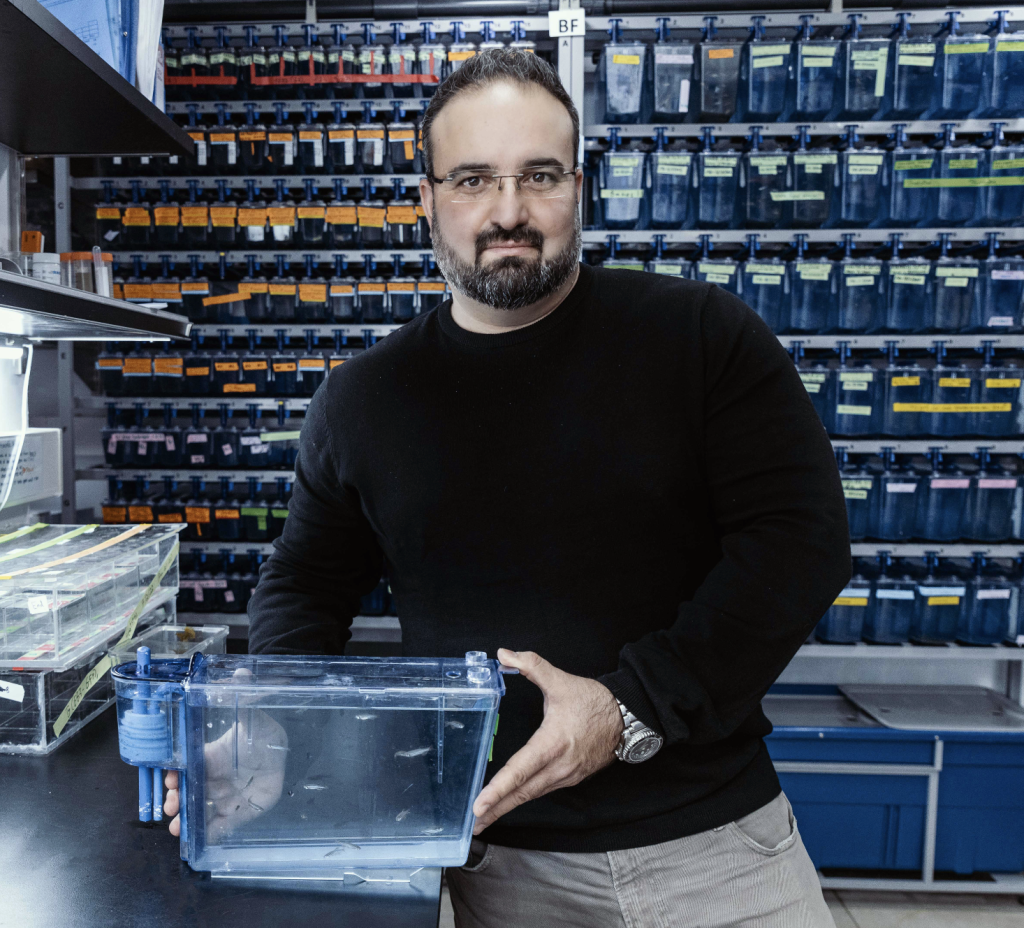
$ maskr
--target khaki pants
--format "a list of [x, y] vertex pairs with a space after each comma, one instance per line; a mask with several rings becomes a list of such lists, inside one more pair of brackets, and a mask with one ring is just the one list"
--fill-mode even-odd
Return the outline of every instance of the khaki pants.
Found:
[[734, 928], [835, 928], [814, 869], [803, 845], [788, 801], [783, 794], [753, 813], [723, 827], [657, 845], [605, 853], [571, 853], [530, 851], [490, 845], [475, 838], [467, 866], [446, 871], [457, 928]]

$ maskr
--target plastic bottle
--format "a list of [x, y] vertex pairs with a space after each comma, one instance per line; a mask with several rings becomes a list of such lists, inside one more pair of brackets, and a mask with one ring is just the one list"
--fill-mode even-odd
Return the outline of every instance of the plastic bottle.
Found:
[[96, 369], [99, 373], [101, 390], [104, 395], [110, 397], [123, 396], [123, 373], [124, 351], [118, 350], [116, 342], [105, 342], [96, 362]]
[[201, 349], [203, 337], [193, 331], [191, 352], [184, 357], [184, 378], [183, 391], [186, 396], [205, 396], [211, 393], [211, 376], [212, 372], [210, 355]]
[[[183, 76], [203, 78], [210, 76], [208, 51], [203, 47], [196, 34], [197, 28], [189, 25], [186, 29], [187, 48], [181, 50], [179, 58], [180, 65]], [[190, 88], [189, 96], [194, 99], [202, 99], [208, 96], [204, 87], [199, 86]]]
[[240, 368], [239, 357], [228, 345], [231, 334], [229, 329], [219, 329], [220, 351], [213, 356], [211, 364], [212, 369], [211, 378], [212, 392], [217, 395], [221, 395], [239, 392], [236, 388], [240, 382]]
[[361, 247], [376, 248], [383, 248], [386, 237], [386, 204], [382, 199], [375, 197], [376, 187], [368, 177], [362, 180], [363, 196], [357, 207], [357, 218], [359, 229], [359, 239]]
[[736, 110], [737, 104], [742, 44], [734, 41], [715, 39], [717, 16], [705, 16], [701, 40], [697, 46], [695, 77], [697, 88], [691, 107], [697, 122], [728, 122]]
[[204, 483], [199, 477], [191, 477], [191, 494], [185, 503], [186, 528], [184, 534], [185, 538], [189, 540], [208, 540], [214, 538], [212, 512], [212, 502], [205, 496]]
[[246, 199], [238, 208], [237, 218], [239, 229], [240, 246], [251, 249], [261, 249], [270, 246], [267, 230], [268, 213], [266, 203], [257, 195], [255, 179], [246, 179], [244, 182], [247, 190]]
[[829, 223], [832, 213], [838, 157], [837, 152], [822, 148], [808, 148], [808, 126], [798, 126], [798, 148], [792, 155], [792, 190], [782, 193], [773, 193], [773, 199], [789, 204], [785, 216], [785, 224], [797, 228], [820, 228]]
[[238, 163], [242, 171], [248, 174], [263, 173], [268, 162], [268, 152], [267, 129], [262, 123], [257, 121], [256, 103], [247, 102], [245, 106], [246, 110], [246, 124], [238, 131]]
[[448, 298], [447, 287], [443, 279], [435, 278], [431, 276], [436, 267], [433, 258], [429, 256], [424, 256], [421, 276], [417, 284], [418, 314], [424, 314], [437, 308]]
[[386, 284], [383, 278], [375, 274], [376, 262], [371, 255], [364, 255], [364, 275], [357, 285], [357, 296], [362, 322], [379, 324], [385, 322], [387, 318]]
[[979, 462], [979, 470], [970, 479], [969, 495], [964, 517], [963, 534], [968, 540], [1003, 544], [1011, 538], [1013, 505], [1018, 485], [1018, 477], [1010, 474], [1000, 465], [991, 461], [990, 450], [982, 448], [974, 455]]
[[647, 50], [642, 42], [622, 41], [621, 19], [609, 19], [610, 41], [603, 46], [598, 67], [599, 95], [598, 108], [604, 112], [604, 123], [637, 123], [640, 119]]
[[909, 461], [898, 465], [892, 448], [884, 448], [882, 452], [883, 472], [878, 477], [878, 488], [867, 531], [869, 536], [885, 541], [905, 542], [914, 536], [917, 501], [922, 485], [921, 479]]
[[984, 353], [984, 364], [977, 374], [978, 385], [973, 400], [978, 404], [974, 414], [970, 416], [968, 426], [972, 434], [1002, 438], [1011, 438], [1021, 435], [1024, 430], [1022, 419], [1021, 388], [1024, 371], [1019, 360], [1007, 360], [993, 361], [994, 345], [989, 341], [984, 341], [981, 346]]
[[237, 205], [227, 202], [227, 181], [219, 178], [216, 182], [217, 188], [217, 201], [209, 208], [211, 231], [211, 235], [214, 247], [221, 251], [233, 250], [237, 245]]
[[894, 564], [889, 552], [881, 552], [878, 558], [881, 571], [874, 581], [873, 597], [864, 620], [863, 635], [865, 640], [875, 644], [897, 644], [907, 642], [914, 614], [915, 580], [903, 570], [900, 564]]
[[280, 102], [274, 103], [275, 123], [269, 129], [267, 137], [267, 153], [264, 169], [266, 173], [275, 174], [287, 174], [293, 171], [295, 163], [297, 141], [294, 130], [285, 121], [285, 105]]
[[886, 263], [884, 275], [886, 289], [884, 330], [890, 332], [906, 333], [927, 330], [934, 320], [933, 287], [932, 263], [926, 258], [919, 256], [905, 258], [900, 255], [901, 233], [893, 233], [891, 237], [892, 256]]
[[217, 539], [224, 541], [236, 541], [241, 539], [241, 518], [239, 501], [233, 497], [232, 492], [233, 482], [227, 477], [220, 477], [220, 496], [213, 509], [215, 531]]
[[738, 220], [739, 164], [740, 154], [730, 148], [724, 152], [711, 149], [715, 141], [711, 127], [703, 127], [703, 148], [696, 155], [697, 170], [694, 174], [694, 184], [697, 189], [697, 226], [702, 229], [723, 229], [732, 227]]
[[242, 504], [241, 511], [242, 534], [246, 541], [266, 541], [269, 534], [268, 522], [269, 518], [269, 506], [259, 495], [261, 485], [256, 477], [247, 477], [248, 497]]
[[392, 321], [396, 323], [402, 323], [410, 321], [416, 313], [416, 282], [414, 278], [403, 274], [401, 255], [396, 254], [392, 257], [394, 267], [392, 277], [386, 282], [386, 290]]
[[103, 189], [102, 199], [98, 202], [95, 208], [95, 237], [98, 242], [102, 242], [104, 247], [113, 248], [122, 240], [122, 220], [121, 207], [113, 202], [113, 183], [108, 180], [101, 181]]
[[909, 13], [897, 12], [897, 34], [892, 40], [890, 53], [892, 77], [884, 107], [889, 119], [919, 119], [931, 103], [933, 88], [933, 73], [937, 46], [931, 37], [918, 38], [910, 36]]
[[906, 438], [922, 434], [922, 406], [930, 401], [931, 391], [930, 372], [915, 361], [897, 362], [898, 350], [896, 342], [887, 342], [888, 363], [881, 375], [883, 379], [883, 409], [881, 419], [881, 433], [887, 436]]
[[[336, 24], [332, 26], [333, 36], [333, 43], [327, 52], [327, 65], [326, 74], [331, 75], [356, 75], [356, 52], [354, 46], [347, 42], [347, 35], [341, 24]], [[353, 99], [356, 95], [356, 84], [349, 82], [337, 82], [332, 85], [334, 98]]]
[[311, 397], [325, 380], [327, 373], [326, 360], [323, 353], [316, 346], [316, 334], [314, 330], [310, 329], [305, 331], [306, 343], [306, 349], [298, 358], [298, 372], [299, 376], [298, 389], [300, 395]]
[[245, 257], [247, 268], [247, 272], [238, 285], [238, 293], [245, 296], [244, 307], [246, 320], [251, 323], [261, 324], [270, 321], [269, 292], [268, 282], [261, 274], [257, 276], [260, 265], [258, 255], [248, 253]]
[[882, 378], [877, 370], [869, 364], [861, 362], [848, 364], [849, 344], [840, 340], [837, 344], [840, 361], [839, 369], [835, 373], [835, 407], [834, 434], [841, 436], [860, 436], [877, 434], [880, 429], [881, 417]]
[[656, 19], [656, 41], [650, 49], [651, 77], [649, 84], [651, 94], [649, 118], [661, 122], [677, 123], [685, 120], [689, 107], [694, 68], [695, 48], [692, 42], [671, 41], [667, 16]]
[[185, 173], [192, 176], [206, 173], [208, 168], [208, 145], [206, 131], [198, 122], [198, 105], [189, 103], [186, 108], [188, 123], [186, 129], [187, 133], [194, 142], [194, 154], [192, 158], [186, 159], [179, 168]]
[[[416, 49], [412, 44], [406, 43], [406, 35], [400, 22], [390, 23], [392, 31], [392, 43], [387, 52], [387, 73], [393, 76], [412, 75], [416, 73]], [[406, 97], [413, 95], [414, 84], [410, 82], [402, 82], [396, 81], [391, 84], [392, 95]]]
[[700, 248], [694, 263], [694, 276], [696, 280], [716, 284], [734, 295], [738, 295], [739, 287], [739, 264], [734, 260], [726, 258], [710, 258], [709, 253], [713, 246], [710, 240], [710, 236], [700, 236]]
[[172, 343], [165, 343], [160, 353], [154, 356], [153, 367], [154, 372], [153, 383], [153, 394], [159, 396], [180, 396], [184, 391], [184, 358], [182, 352]]
[[178, 204], [170, 202], [170, 181], [166, 179], [158, 180], [160, 191], [160, 200], [153, 210], [154, 217], [153, 240], [158, 247], [168, 247], [173, 248], [178, 246], [180, 237], [180, 210]]
[[996, 34], [992, 37], [986, 70], [987, 106], [984, 111], [984, 115], [999, 117], [1016, 118], [1024, 109], [1024, 32], [1007, 32], [1007, 10], [996, 10]]
[[215, 174], [233, 173], [238, 162], [238, 135], [237, 130], [226, 122], [226, 114], [227, 104], [218, 102], [215, 106], [217, 117], [217, 124], [216, 128], [211, 127], [208, 133], [209, 151], [209, 166]]
[[986, 101], [984, 91], [984, 73], [991, 46], [990, 37], [980, 33], [963, 35], [959, 33], [958, 11], [947, 11], [948, 22], [935, 43], [937, 48], [934, 93], [931, 106], [925, 116], [930, 119], [949, 118], [964, 118], [977, 109], [984, 108]]
[[297, 323], [318, 323], [325, 322], [327, 318], [327, 282], [316, 275], [314, 269], [317, 256], [307, 253], [304, 257], [306, 274], [298, 283], [298, 297], [295, 312], [295, 318]]
[[142, 198], [141, 181], [133, 179], [130, 183], [132, 201], [124, 210], [122, 216], [122, 243], [126, 246], [132, 248], [144, 248], [150, 246], [152, 218], [149, 203]]
[[357, 321], [357, 314], [354, 278], [346, 274], [346, 263], [343, 255], [334, 255], [334, 274], [328, 283], [328, 314], [333, 322], [352, 323]]
[[791, 188], [793, 175], [789, 154], [778, 148], [765, 153], [761, 149], [760, 126], [752, 126], [750, 138], [751, 149], [742, 155], [742, 168], [740, 174], [741, 210], [744, 220], [744, 227], [766, 229], [783, 227], [785, 221], [786, 201], [783, 195]]
[[422, 40], [417, 50], [417, 73], [421, 75], [428, 75], [434, 78], [434, 82], [425, 82], [420, 85], [424, 97], [432, 96], [438, 84], [444, 75], [447, 61], [447, 50], [444, 45], [436, 41], [436, 35], [432, 22], [422, 23]]
[[740, 273], [740, 296], [769, 326], [773, 332], [779, 332], [782, 327], [782, 310], [789, 300], [789, 282], [786, 263], [779, 258], [757, 259], [758, 237], [755, 233], [748, 236], [748, 249], [749, 257], [743, 264]]
[[864, 574], [862, 565], [858, 562], [855, 566], [856, 571], [854, 575], [837, 597], [815, 629], [815, 634], [819, 641], [831, 644], [850, 644], [858, 642], [862, 639], [864, 621], [869, 609], [872, 597], [871, 582]]
[[127, 506], [122, 494], [122, 481], [114, 477], [107, 478], [108, 486], [108, 497], [101, 502], [101, 511], [104, 524], [121, 524], [127, 522]]
[[270, 234], [270, 246], [276, 248], [288, 248], [293, 246], [295, 238], [296, 208], [294, 201], [289, 198], [285, 190], [286, 180], [279, 178], [274, 180], [276, 193], [275, 200], [270, 203], [267, 210]]
[[237, 53], [230, 43], [227, 34], [227, 26], [214, 26], [217, 43], [215, 48], [209, 51], [208, 56], [210, 76], [226, 82], [211, 89], [214, 95], [224, 92], [229, 92], [229, 88], [237, 84], [239, 70]]
[[646, 154], [640, 151], [619, 152], [618, 130], [612, 127], [609, 131], [609, 150], [602, 155], [600, 169], [601, 198], [603, 209], [603, 224], [605, 228], [619, 230], [632, 230], [646, 227], [648, 220], [648, 206], [645, 195], [647, 185]]
[[812, 15], [800, 15], [801, 29], [794, 44], [793, 73], [790, 82], [790, 102], [786, 119], [790, 121], [805, 120], [814, 122], [823, 120], [833, 108], [838, 74], [840, 43], [830, 38], [813, 38]]
[[840, 281], [838, 301], [833, 301], [829, 307], [829, 329], [841, 332], [865, 332], [879, 327], [886, 314], [883, 262], [877, 258], [853, 256], [853, 234], [843, 233], [844, 256], [838, 261]]
[[966, 598], [957, 628], [956, 637], [959, 642], [970, 645], [988, 645], [1002, 643], [1007, 636], [1010, 624], [1011, 585], [1007, 577], [988, 563], [987, 558], [977, 551], [973, 556], [974, 577], [966, 583]]
[[325, 171], [334, 174], [354, 174], [358, 168], [356, 156], [356, 126], [348, 120], [343, 104], [335, 102], [333, 120], [326, 129]]
[[791, 343], [791, 353], [798, 367], [798, 374], [826, 431], [830, 433], [834, 428], [834, 408], [832, 372], [824, 362], [802, 362], [803, 349], [799, 341]]
[[319, 248], [325, 244], [326, 230], [326, 208], [324, 202], [317, 198], [316, 180], [312, 178], [307, 178], [302, 181], [305, 189], [305, 198], [298, 204], [296, 212], [295, 235], [295, 244], [300, 247], [310, 247]]
[[415, 124], [405, 120], [406, 111], [399, 101], [394, 101], [392, 105], [392, 119], [386, 128], [386, 165], [391, 173], [406, 174], [413, 172], [415, 163]]
[[152, 356], [143, 347], [141, 343], [135, 342], [131, 351], [126, 354], [122, 366], [124, 392], [126, 396], [148, 396], [153, 394], [153, 379]]
[[244, 29], [246, 36], [246, 43], [238, 53], [238, 86], [243, 95], [250, 98], [266, 98], [269, 94], [269, 87], [255, 83], [255, 78], [263, 79], [269, 76], [266, 50], [264, 46], [260, 44], [256, 27], [248, 24]]
[[664, 235], [655, 235], [653, 238], [655, 251], [651, 260], [647, 262], [645, 269], [649, 272], [687, 278], [691, 277], [691, 262], [680, 257], [667, 257], [663, 254], [664, 246]]
[[[289, 45], [288, 37], [285, 35], [286, 27], [282, 25], [274, 25], [275, 43], [269, 50], [267, 56], [268, 73], [271, 78], [278, 77], [287, 77], [294, 76], [297, 72], [297, 58], [295, 48]], [[277, 93], [273, 89], [272, 93]]]
[[249, 328], [246, 332], [248, 343], [248, 351], [240, 356], [241, 373], [237, 392], [260, 396], [267, 395], [269, 383], [269, 364], [266, 356], [256, 348], [257, 331]]
[[238, 613], [243, 612], [248, 599], [249, 581], [245, 579], [238, 569], [235, 554], [228, 549], [220, 551], [222, 568], [226, 585], [222, 595], [222, 610], [227, 613]]
[[406, 187], [400, 178], [393, 178], [393, 196], [386, 206], [385, 223], [385, 247], [399, 249], [418, 248], [423, 246], [417, 239], [418, 226], [414, 200], [406, 196]]
[[284, 329], [276, 330], [277, 346], [277, 351], [271, 355], [270, 361], [272, 373], [272, 384], [271, 388], [274, 395], [279, 397], [294, 396], [298, 395], [298, 372], [297, 359], [293, 353], [285, 349], [286, 334]]
[[919, 491], [914, 533], [917, 538], [928, 541], [943, 542], [955, 541], [962, 537], [965, 511], [971, 480], [956, 466], [943, 466], [941, 452], [936, 447], [930, 451], [932, 466]]
[[992, 145], [981, 153], [981, 186], [978, 191], [976, 222], [985, 225], [1012, 225], [1024, 218], [1024, 144], [1006, 144], [1003, 134], [1003, 123], [993, 122], [992, 127]]
[[304, 120], [297, 129], [296, 134], [297, 149], [295, 167], [298, 172], [304, 174], [319, 174], [325, 171], [326, 140], [324, 128], [317, 120], [317, 113], [314, 104], [308, 101], [303, 104], [305, 116]]
[[988, 252], [986, 257], [979, 262], [979, 272], [971, 316], [971, 328], [976, 331], [989, 331], [993, 329], [1020, 328], [1024, 322], [1024, 259], [1017, 254], [998, 256], [997, 252], [999, 245], [997, 238], [998, 233], [990, 232], [987, 237]]
[[845, 120], [857, 119], [864, 120], [873, 119], [883, 105], [887, 83], [886, 79], [891, 40], [884, 37], [861, 37], [860, 14], [847, 14], [850, 22], [841, 44], [839, 70], [839, 99], [833, 109], [834, 118]]
[[[372, 23], [363, 23], [363, 44], [358, 47], [356, 54], [356, 73], [366, 76], [384, 75], [387, 62], [387, 51], [383, 45], [377, 42]], [[386, 97], [385, 84], [376, 82], [361, 83], [363, 96], [368, 99], [380, 99]]]
[[184, 245], [191, 248], [204, 248], [208, 245], [209, 235], [209, 207], [206, 201], [198, 199], [198, 181], [190, 178], [187, 182], [188, 190], [188, 201], [181, 207], [182, 227], [181, 237]]
[[[302, 26], [305, 36], [305, 43], [298, 48], [296, 55], [296, 73], [305, 76], [321, 76], [325, 74], [327, 69], [326, 50], [320, 43], [316, 25], [307, 23]], [[319, 90], [320, 85], [313, 85]]]
[[153, 506], [157, 524], [184, 524], [185, 518], [184, 503], [178, 498], [176, 490], [177, 484], [173, 478], [166, 475], [163, 479], [163, 495], [156, 499]]
[[740, 104], [741, 118], [747, 121], [777, 121], [785, 106], [788, 80], [792, 69], [793, 47], [789, 41], [765, 37], [764, 16], [752, 16], [751, 36], [744, 45], [741, 57], [740, 82]]
[[923, 644], [938, 644], [950, 642], [955, 639], [966, 592], [966, 587], [962, 580], [946, 568], [940, 568], [938, 556], [933, 553], [926, 553], [927, 574], [916, 587], [915, 612], [909, 635], [911, 642]]
[[922, 426], [928, 434], [949, 437], [955, 437], [970, 434], [975, 411], [972, 406], [976, 401], [979, 386], [978, 371], [966, 364], [946, 361], [946, 351], [944, 342], [936, 342], [935, 347], [937, 362], [932, 372], [932, 387], [930, 401], [931, 411], [922, 416]]
[[971, 144], [954, 146], [955, 137], [954, 124], [946, 122], [943, 126], [943, 146], [934, 154], [937, 163], [935, 177], [929, 183], [938, 188], [935, 200], [935, 214], [930, 224], [939, 226], [962, 225], [971, 221], [979, 210], [980, 189], [977, 185], [982, 175], [982, 165], [985, 154], [981, 148]]

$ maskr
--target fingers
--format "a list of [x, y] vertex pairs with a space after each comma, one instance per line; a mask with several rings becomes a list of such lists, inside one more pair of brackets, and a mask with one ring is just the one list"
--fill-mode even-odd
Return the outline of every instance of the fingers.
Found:
[[172, 836], [176, 837], [180, 837], [180, 818], [176, 814], [169, 825], [169, 831]]
[[491, 824], [518, 806], [565, 786], [573, 785], [577, 780], [549, 765], [525, 783], [510, 792], [479, 816], [474, 826], [474, 834], [479, 834]]
[[519, 670], [521, 674], [540, 688], [544, 690], [558, 681], [558, 677], [563, 673], [533, 651], [518, 652], [505, 649], [499, 649], [497, 655], [502, 664]]
[[170, 789], [167, 793], [163, 803], [163, 811], [165, 815], [174, 816], [179, 812], [180, 804], [179, 791], [176, 789]]
[[167, 788], [172, 790], [176, 790], [178, 786], [178, 772], [175, 770], [167, 770], [165, 773], [164, 783]]
[[474, 804], [473, 811], [478, 818], [483, 817], [488, 810], [514, 791], [520, 789], [539, 772], [557, 759], [560, 753], [555, 744], [542, 730], [538, 730], [522, 749], [512, 756], [480, 794]]

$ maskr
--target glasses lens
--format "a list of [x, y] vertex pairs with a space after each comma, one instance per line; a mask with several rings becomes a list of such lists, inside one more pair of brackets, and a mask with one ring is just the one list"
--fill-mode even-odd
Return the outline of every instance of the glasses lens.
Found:
[[507, 176], [476, 172], [459, 172], [444, 181], [450, 202], [472, 202], [488, 200], [496, 196], [502, 182], [514, 184], [518, 176], [518, 192], [525, 198], [548, 199], [568, 196], [572, 188], [573, 171], [568, 173], [558, 168], [538, 168], [516, 176]]
[[451, 188], [451, 201], [456, 202], [467, 202], [487, 199], [493, 196], [497, 189], [498, 182], [493, 175], [479, 172], [461, 172], [451, 176], [450, 180], [446, 181], [445, 186]]
[[538, 169], [524, 173], [520, 179], [520, 192], [524, 197], [533, 198], [554, 198], [566, 196], [570, 186], [568, 182], [572, 176], [559, 169]]

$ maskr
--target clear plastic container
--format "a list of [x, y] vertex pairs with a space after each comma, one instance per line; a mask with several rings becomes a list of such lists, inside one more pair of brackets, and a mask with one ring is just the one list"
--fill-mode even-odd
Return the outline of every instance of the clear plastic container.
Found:
[[[60, 254], [60, 281], [62, 285], [85, 291], [110, 295], [112, 291], [112, 269], [113, 257], [111, 253], [100, 253], [100, 272], [102, 278], [99, 289], [96, 284], [96, 266], [92, 252], [70, 252]], [[35, 260], [41, 256], [34, 256]]]
[[763, 17], [754, 17], [753, 36], [744, 46], [741, 58], [740, 85], [741, 116], [747, 121], [776, 121], [784, 108], [789, 75], [792, 69], [793, 47], [790, 41], [764, 37]]
[[637, 123], [640, 117], [643, 85], [648, 48], [642, 42], [622, 42], [616, 20], [611, 30], [612, 40], [603, 47], [598, 71], [601, 96], [603, 100], [604, 123]]
[[691, 108], [698, 122], [728, 122], [736, 111], [737, 103], [742, 43], [731, 41], [716, 41], [714, 21], [717, 17], [705, 17], [706, 24], [702, 41], [697, 45], [695, 74], [696, 88], [694, 104]]
[[921, 486], [920, 477], [909, 467], [896, 467], [888, 453], [884, 471], [878, 478], [878, 491], [867, 531], [870, 537], [887, 541], [907, 541], [913, 536], [917, 495]]
[[634, 230], [644, 227], [646, 215], [646, 153], [632, 151], [620, 152], [613, 149], [602, 156], [600, 179], [605, 228], [619, 230]]
[[815, 636], [822, 642], [833, 644], [843, 644], [856, 643], [862, 639], [864, 622], [872, 597], [871, 583], [858, 572], [837, 597], [815, 629]]
[[225, 653], [229, 626], [208, 625], [194, 626], [175, 624], [161, 624], [152, 628], [128, 642], [114, 646], [110, 652], [117, 665], [134, 659], [137, 647], [148, 646], [154, 659], [187, 659], [197, 653], [211, 655]]
[[[0, 668], [66, 669], [107, 643], [114, 634], [124, 629], [144, 590], [177, 543], [178, 526], [149, 526], [135, 533], [118, 526], [63, 526], [49, 537], [32, 533], [0, 543], [0, 567], [8, 578], [0, 581]], [[176, 556], [149, 602], [154, 606], [173, 598], [179, 585]]]
[[751, 259], [744, 262], [741, 277], [741, 287], [740, 296], [769, 326], [773, 332], [780, 332], [783, 323], [782, 311], [789, 299], [789, 278], [786, 263], [775, 257], [774, 259]]
[[[190, 660], [153, 660], [148, 676], [138, 677], [135, 661], [114, 668], [121, 758], [129, 764], [183, 770], [182, 856], [193, 869], [237, 876], [348, 880], [354, 870], [459, 866], [467, 859], [474, 821], [471, 806], [481, 788], [503, 686], [497, 662], [472, 651], [464, 659], [255, 656], [196, 656]], [[207, 800], [228, 785], [234, 790], [232, 802], [212, 804]]]

